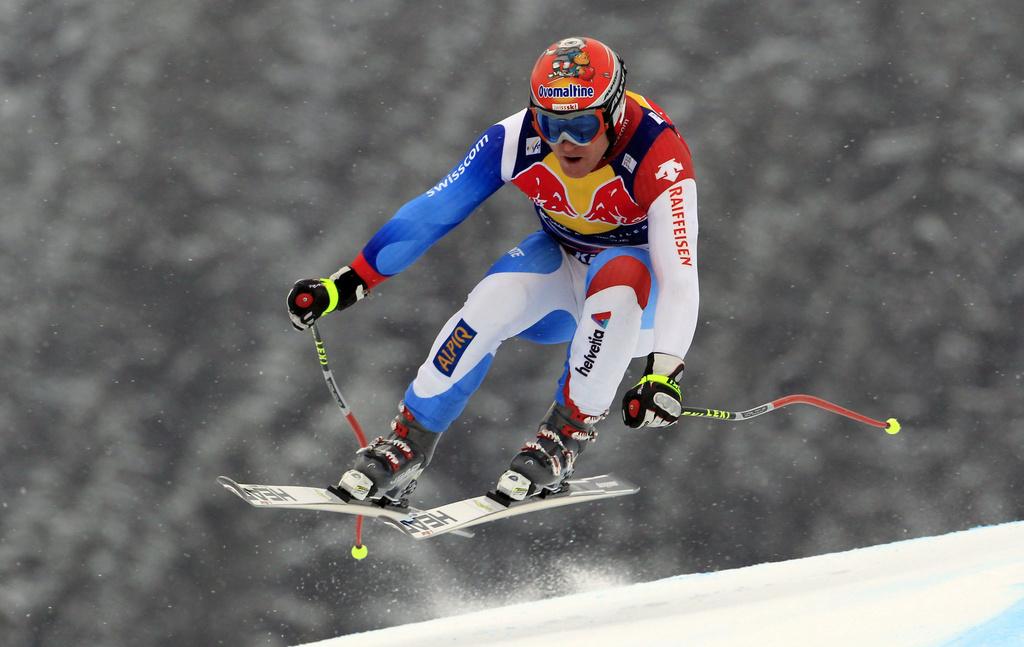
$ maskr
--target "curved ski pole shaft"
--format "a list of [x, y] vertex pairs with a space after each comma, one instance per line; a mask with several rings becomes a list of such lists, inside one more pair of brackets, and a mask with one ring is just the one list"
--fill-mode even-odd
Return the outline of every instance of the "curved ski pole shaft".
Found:
[[[335, 379], [330, 369], [326, 348], [317, 326], [315, 322], [310, 326], [314, 339], [318, 357], [323, 373], [324, 379], [331, 393], [355, 435], [360, 447], [364, 447], [368, 444], [360, 424], [346, 403], [338, 387]], [[356, 519], [355, 540], [351, 552], [353, 557], [357, 559], [363, 559], [367, 553], [366, 548], [362, 542], [363, 515], [357, 515]]]
[[683, 406], [681, 416], [709, 418], [723, 420], [748, 420], [792, 404], [803, 404], [812, 406], [849, 418], [867, 425], [882, 429], [891, 435], [900, 432], [900, 424], [896, 418], [890, 418], [885, 422], [877, 420], [817, 397], [803, 394], [796, 394], [778, 398], [772, 401], [751, 409], [736, 412], [709, 408]]

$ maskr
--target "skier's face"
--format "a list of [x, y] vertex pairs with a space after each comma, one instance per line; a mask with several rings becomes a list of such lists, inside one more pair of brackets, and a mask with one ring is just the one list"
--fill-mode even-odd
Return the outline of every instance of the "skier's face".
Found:
[[580, 145], [564, 140], [554, 145], [552, 150], [563, 171], [568, 177], [576, 179], [584, 177], [596, 168], [600, 162], [609, 145], [609, 141], [606, 133], [602, 133], [587, 145]]

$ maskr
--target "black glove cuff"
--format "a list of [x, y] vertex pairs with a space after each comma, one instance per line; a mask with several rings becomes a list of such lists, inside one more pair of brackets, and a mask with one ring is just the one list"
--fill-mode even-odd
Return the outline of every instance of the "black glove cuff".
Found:
[[341, 309], [349, 307], [366, 296], [368, 292], [367, 283], [350, 267], [344, 267], [331, 277], [338, 291], [339, 302], [337, 308]]

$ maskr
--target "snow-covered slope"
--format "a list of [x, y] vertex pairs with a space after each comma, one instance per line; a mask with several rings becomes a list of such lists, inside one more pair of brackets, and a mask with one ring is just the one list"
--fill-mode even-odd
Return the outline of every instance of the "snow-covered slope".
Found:
[[652, 582], [515, 605], [312, 643], [318, 647], [416, 645], [502, 646], [550, 644], [565, 647], [572, 645], [800, 646], [805, 645], [912, 646], [1024, 646], [1024, 521], [785, 562], [767, 564], [708, 574], [680, 576]]

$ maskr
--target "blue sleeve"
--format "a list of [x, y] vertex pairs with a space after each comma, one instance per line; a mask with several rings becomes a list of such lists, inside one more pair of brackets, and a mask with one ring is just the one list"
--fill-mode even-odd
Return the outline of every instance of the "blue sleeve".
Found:
[[453, 169], [436, 184], [425, 192], [402, 206], [395, 214], [370, 240], [362, 251], [362, 255], [371, 268], [383, 277], [392, 276], [404, 270], [414, 262], [432, 245], [468, 217], [473, 210], [502, 186], [501, 163], [505, 131], [503, 125], [495, 124], [482, 135]]

